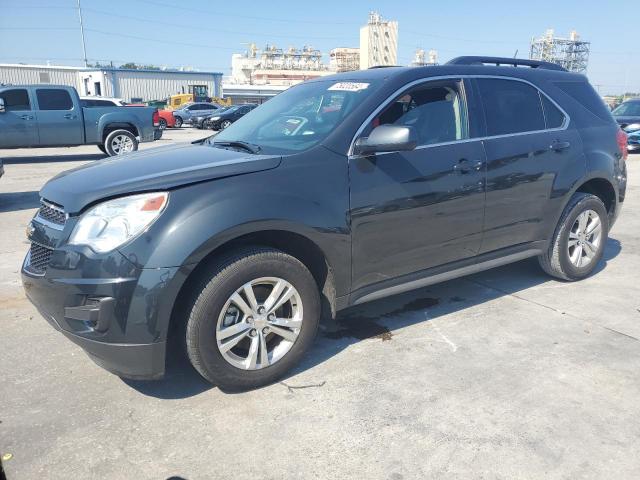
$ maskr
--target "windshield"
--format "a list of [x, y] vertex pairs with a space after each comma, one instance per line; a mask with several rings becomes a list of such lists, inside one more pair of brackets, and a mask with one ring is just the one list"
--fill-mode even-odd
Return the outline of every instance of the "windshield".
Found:
[[257, 147], [261, 153], [276, 154], [292, 153], [309, 149], [324, 140], [348, 115], [351, 111], [374, 91], [379, 82], [357, 82], [326, 80], [299, 84], [285, 91], [252, 111], [211, 139], [209, 143], [241, 142], [251, 144]]
[[626, 102], [617, 107], [612, 113], [615, 116], [640, 116], [640, 102]]

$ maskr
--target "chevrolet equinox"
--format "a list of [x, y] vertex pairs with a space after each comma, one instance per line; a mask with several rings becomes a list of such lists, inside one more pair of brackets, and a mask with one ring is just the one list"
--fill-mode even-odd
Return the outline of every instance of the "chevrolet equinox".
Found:
[[624, 201], [626, 182], [626, 137], [586, 78], [550, 63], [487, 57], [460, 57], [442, 66], [415, 68], [391, 67], [344, 73], [301, 83], [274, 97], [217, 135], [194, 143], [161, 147], [89, 164], [60, 174], [42, 187], [40, 208], [27, 229], [30, 246], [21, 271], [26, 294], [51, 325], [83, 348], [99, 365], [124, 378], [158, 378], [164, 375], [167, 345], [182, 344], [194, 368], [207, 380], [226, 389], [249, 389], [273, 382], [295, 365], [313, 342], [321, 318], [331, 318], [343, 308], [535, 256], [546, 273], [568, 282], [588, 277], [602, 258], [607, 237]]

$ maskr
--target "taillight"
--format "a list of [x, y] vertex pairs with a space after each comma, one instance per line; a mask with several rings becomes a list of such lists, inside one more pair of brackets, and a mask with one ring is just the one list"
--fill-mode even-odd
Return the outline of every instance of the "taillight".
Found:
[[626, 133], [622, 129], [618, 129], [616, 137], [617, 142], [623, 159], [626, 160], [628, 156], [628, 137]]
[[159, 126], [159, 120], [160, 118], [158, 110], [154, 110], [152, 118], [153, 124], [153, 126]]

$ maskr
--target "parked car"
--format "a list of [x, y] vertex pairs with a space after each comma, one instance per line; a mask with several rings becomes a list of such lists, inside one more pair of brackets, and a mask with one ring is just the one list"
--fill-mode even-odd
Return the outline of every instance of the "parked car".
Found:
[[234, 105], [218, 113], [217, 112], [204, 121], [204, 128], [207, 128], [215, 130], [220, 130], [228, 128], [231, 124], [241, 118], [259, 105], [253, 104], [246, 104], [244, 105]]
[[176, 120], [172, 111], [161, 109], [159, 112], [159, 126], [161, 130], [168, 128], [174, 128], [176, 125]]
[[48, 85], [14, 85], [0, 87], [0, 148], [23, 148], [69, 146], [92, 144], [96, 145], [104, 152], [111, 156], [125, 153], [137, 150], [139, 142], [149, 142], [155, 139], [155, 132], [159, 120], [157, 110], [148, 106], [135, 109], [124, 109], [120, 107], [100, 107], [84, 108], [75, 89], [71, 87]]
[[274, 382], [299, 362], [312, 343], [321, 320], [347, 307], [535, 256], [546, 273], [565, 281], [581, 280], [595, 271], [626, 195], [626, 138], [586, 77], [550, 63], [504, 58], [461, 57], [441, 66], [418, 68], [378, 68], [318, 78], [293, 86], [215, 136], [190, 144], [153, 149], [110, 162], [88, 164], [52, 179], [41, 189], [42, 206], [29, 227], [30, 248], [21, 270], [25, 292], [50, 324], [87, 351], [101, 366], [123, 377], [156, 378], [163, 376], [168, 345], [184, 346], [192, 365], [206, 379], [225, 389], [247, 389]]
[[640, 130], [640, 98], [636, 98], [625, 101], [612, 111], [614, 117], [620, 126], [622, 128], [628, 133], [634, 132]]
[[217, 115], [226, 110], [227, 107], [223, 107], [214, 111], [216, 113], [209, 113], [195, 117], [193, 117], [191, 121], [191, 125], [196, 128], [200, 129], [209, 128], [204, 124], [211, 116]]
[[175, 126], [179, 128], [185, 123], [189, 124], [194, 117], [200, 116], [211, 113], [221, 107], [212, 103], [198, 102], [200, 103], [193, 103], [187, 104], [179, 109], [172, 111], [175, 118]]
[[631, 152], [639, 152], [640, 150], [640, 130], [636, 130], [628, 135], [628, 151]]

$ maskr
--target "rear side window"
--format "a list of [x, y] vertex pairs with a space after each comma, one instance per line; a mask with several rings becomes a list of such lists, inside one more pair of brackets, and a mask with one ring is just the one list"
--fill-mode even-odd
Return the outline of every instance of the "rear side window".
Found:
[[564, 124], [565, 118], [564, 114], [561, 112], [555, 104], [552, 103], [546, 95], [540, 94], [542, 100], [546, 122], [546, 126], [548, 129], [559, 128]]
[[18, 111], [31, 110], [31, 108], [28, 93], [26, 89], [15, 89], [11, 90], [7, 90], [0, 93], [0, 98], [4, 99], [5, 107], [5, 111]]
[[612, 114], [602, 98], [598, 94], [588, 82], [557, 82], [553, 84], [569, 95], [592, 113], [603, 120], [610, 122], [613, 121]]
[[484, 107], [487, 126], [487, 135], [492, 136], [545, 130], [545, 121], [539, 94], [537, 89], [525, 83], [518, 81], [498, 79], [488, 79], [478, 78], [477, 82]]
[[69, 110], [73, 109], [73, 103], [69, 94], [66, 90], [54, 89], [37, 89], [36, 94], [38, 102], [39, 110]]

